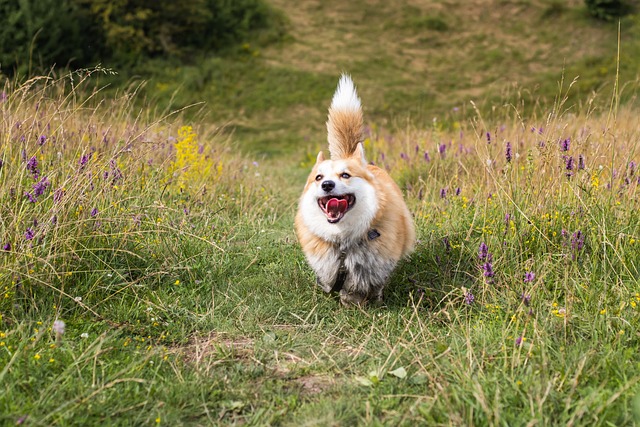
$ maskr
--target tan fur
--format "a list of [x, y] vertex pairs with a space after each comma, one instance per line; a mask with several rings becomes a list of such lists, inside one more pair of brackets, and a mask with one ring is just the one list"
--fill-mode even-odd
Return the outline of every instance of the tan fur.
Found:
[[[325, 160], [321, 151], [307, 180], [295, 221], [296, 234], [308, 261], [316, 273], [320, 285], [328, 293], [337, 276], [340, 255], [346, 256], [346, 265], [350, 268], [345, 286], [340, 292], [342, 304], [361, 304], [371, 300], [380, 300], [385, 283], [398, 261], [412, 252], [415, 242], [415, 231], [412, 217], [403, 199], [402, 192], [385, 170], [366, 163], [362, 145], [362, 112], [354, 88], [353, 95], [357, 101], [357, 108], [330, 108], [327, 124], [331, 160]], [[336, 224], [326, 222], [322, 216], [323, 212], [316, 202], [324, 195], [322, 183], [329, 180], [335, 182], [336, 188], [340, 188], [355, 196], [355, 203]], [[372, 230], [379, 232], [379, 237], [372, 239], [367, 234]]]
[[351, 156], [356, 149], [358, 143], [362, 142], [362, 127], [363, 119], [361, 110], [350, 110], [344, 111], [331, 108], [329, 110], [329, 118], [327, 122], [328, 137], [329, 149], [332, 159], [345, 159]]

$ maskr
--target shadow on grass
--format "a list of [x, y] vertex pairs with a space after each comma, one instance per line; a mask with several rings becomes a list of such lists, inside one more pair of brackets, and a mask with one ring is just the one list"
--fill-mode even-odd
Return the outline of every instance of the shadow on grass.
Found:
[[409, 259], [401, 261], [385, 290], [384, 302], [386, 306], [392, 309], [400, 308], [420, 301], [420, 306], [432, 312], [448, 300], [464, 297], [462, 288], [472, 289], [475, 279], [474, 275], [476, 268], [472, 259], [469, 259], [468, 254], [462, 251], [462, 247], [452, 247], [446, 237], [431, 236], [417, 242], [416, 249]]

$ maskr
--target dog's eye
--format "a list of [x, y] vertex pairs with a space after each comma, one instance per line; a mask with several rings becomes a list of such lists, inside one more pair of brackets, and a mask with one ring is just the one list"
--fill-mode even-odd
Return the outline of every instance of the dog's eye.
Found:
[[345, 172], [341, 174], [341, 178], [345, 179], [349, 179], [351, 176], [351, 175]]
[[323, 175], [319, 174], [315, 177], [316, 182], [317, 181], [319, 181], [323, 179]]

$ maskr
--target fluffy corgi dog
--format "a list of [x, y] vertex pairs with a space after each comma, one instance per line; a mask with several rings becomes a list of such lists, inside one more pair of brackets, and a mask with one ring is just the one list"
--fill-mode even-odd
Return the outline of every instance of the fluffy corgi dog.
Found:
[[342, 75], [330, 106], [327, 124], [330, 159], [325, 159], [323, 152], [319, 152], [316, 162], [308, 178], [300, 200], [295, 222], [296, 233], [308, 262], [316, 274], [318, 283], [325, 292], [338, 292], [343, 305], [363, 305], [368, 302], [378, 302], [382, 300], [384, 286], [399, 260], [411, 252], [415, 243], [415, 231], [412, 217], [404, 201], [401, 191], [385, 170], [367, 163], [362, 143], [363, 123], [361, 103], [350, 76]]

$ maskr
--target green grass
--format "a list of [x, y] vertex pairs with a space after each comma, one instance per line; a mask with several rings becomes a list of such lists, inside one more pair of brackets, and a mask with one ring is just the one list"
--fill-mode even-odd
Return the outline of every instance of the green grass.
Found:
[[[320, 292], [295, 240], [291, 223], [309, 161], [296, 152], [272, 160], [239, 154], [219, 128], [181, 114], [165, 117], [137, 108], [130, 96], [104, 97], [92, 91], [92, 77], [75, 76], [73, 90], [66, 75], [58, 80], [39, 79], [21, 86], [7, 84], [0, 133], [3, 165], [0, 171], [0, 244], [12, 247], [0, 253], [0, 315], [0, 422], [9, 425], [230, 425], [526, 425], [638, 425], [640, 421], [640, 324], [638, 172], [630, 163], [638, 161], [639, 130], [634, 110], [624, 107], [610, 115], [571, 111], [561, 101], [544, 115], [521, 119], [509, 108], [488, 118], [461, 119], [395, 130], [372, 124], [365, 146], [370, 160], [388, 168], [403, 188], [417, 224], [419, 241], [416, 252], [396, 271], [386, 292], [384, 308], [343, 309], [335, 298]], [[488, 246], [494, 277], [485, 277], [478, 254], [481, 242]], [[50, 183], [33, 204], [23, 195], [46, 176]], [[185, 125], [193, 125], [200, 148], [184, 149]], [[51, 330], [56, 319], [67, 323], [63, 335]], [[38, 163], [38, 178], [26, 164], [34, 155]], [[560, 141], [571, 137], [569, 151], [560, 151]], [[513, 144], [511, 162], [505, 156], [506, 142]], [[573, 169], [568, 172], [566, 155], [574, 157]], [[585, 169], [578, 169], [578, 156], [584, 155]]]
[[[281, 0], [271, 1], [289, 15], [289, 40], [270, 47], [241, 46], [234, 54], [184, 64], [155, 59], [138, 70], [145, 80], [124, 73], [116, 78], [98, 71], [4, 84], [7, 99], [0, 101], [0, 249], [0, 287], [0, 424], [47, 425], [640, 425], [640, 271], [640, 234], [638, 172], [640, 132], [635, 108], [637, 62], [636, 17], [622, 21], [619, 108], [610, 108], [616, 65], [616, 27], [590, 21], [581, 5], [538, 1], [499, 1], [478, 12], [457, 2], [399, 7], [397, 2], [304, 2], [294, 10]], [[302, 185], [319, 147], [324, 149], [326, 110], [341, 71], [352, 72], [365, 107], [368, 158], [388, 169], [403, 189], [416, 220], [419, 242], [415, 253], [399, 267], [386, 290], [384, 307], [347, 310], [317, 287], [294, 236], [292, 222]], [[485, 277], [478, 252], [481, 243], [488, 245], [494, 277]], [[193, 126], [198, 149], [179, 148], [185, 126]], [[36, 197], [34, 186], [46, 176], [50, 184]], [[66, 322], [64, 335], [52, 331], [55, 319]], [[37, 159], [38, 177], [26, 165], [33, 156]], [[571, 138], [569, 151], [560, 151], [560, 141]], [[513, 146], [510, 163], [505, 155], [507, 141]]]
[[[367, 118], [394, 130], [404, 128], [408, 120], [416, 126], [427, 127], [435, 117], [446, 122], [455, 107], [465, 120], [475, 117], [472, 100], [486, 117], [505, 104], [514, 104], [522, 116], [541, 115], [552, 106], [560, 80], [577, 81], [569, 93], [569, 104], [587, 104], [594, 93], [611, 92], [616, 75], [617, 24], [597, 22], [588, 14], [582, 1], [560, 2], [543, 0], [517, 1], [494, 0], [471, 6], [466, 1], [436, 2], [371, 2], [360, 0], [345, 3], [340, 1], [304, 2], [294, 9], [284, 0], [271, 0], [270, 4], [287, 16], [287, 36], [276, 44], [248, 43], [218, 56], [196, 55], [187, 64], [158, 59], [144, 63], [135, 71], [122, 70], [115, 87], [143, 79], [148, 83], [141, 88], [141, 99], [168, 111], [201, 102], [205, 104], [187, 111], [192, 117], [206, 110], [206, 120], [225, 127], [245, 152], [275, 156], [319, 147], [324, 139], [325, 104], [335, 88], [336, 77], [343, 71], [351, 73], [364, 99]], [[640, 52], [637, 17], [631, 16], [621, 21], [620, 85], [625, 88], [620, 95], [625, 102], [636, 102]], [[608, 99], [597, 96], [593, 108], [608, 108]]]

